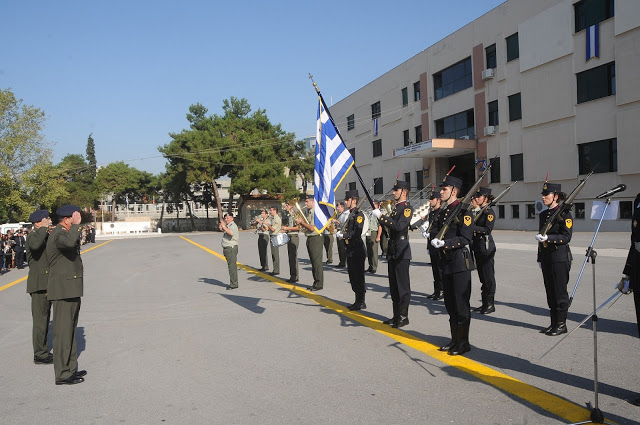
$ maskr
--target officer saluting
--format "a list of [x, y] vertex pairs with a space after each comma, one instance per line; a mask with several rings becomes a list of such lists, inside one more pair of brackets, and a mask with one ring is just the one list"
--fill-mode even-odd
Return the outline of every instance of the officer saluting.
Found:
[[366, 308], [365, 299], [365, 295], [366, 291], [364, 275], [364, 267], [366, 255], [366, 249], [362, 239], [362, 234], [364, 223], [364, 215], [357, 206], [359, 198], [358, 190], [348, 190], [345, 195], [345, 200], [346, 208], [350, 209], [349, 217], [347, 223], [347, 228], [344, 234], [338, 232], [337, 237], [345, 240], [347, 253], [347, 267], [351, 285], [355, 295], [355, 303], [347, 307], [350, 310], [360, 310]]
[[408, 231], [413, 213], [413, 208], [407, 201], [409, 186], [408, 182], [397, 180], [393, 188], [393, 195], [396, 202], [390, 216], [382, 215], [379, 209], [372, 210], [372, 214], [378, 218], [381, 225], [389, 230], [389, 238], [387, 250], [389, 285], [393, 304], [393, 317], [383, 322], [385, 324], [390, 324], [395, 328], [399, 328], [409, 324], [408, 313], [411, 292], [410, 283], [409, 268], [411, 257], [411, 250], [408, 238]]

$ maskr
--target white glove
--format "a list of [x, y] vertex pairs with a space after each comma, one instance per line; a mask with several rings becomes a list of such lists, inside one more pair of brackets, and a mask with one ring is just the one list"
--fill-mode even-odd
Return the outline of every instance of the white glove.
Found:
[[634, 244], [636, 251], [640, 252], [640, 242], [634, 242]]
[[629, 287], [630, 283], [629, 276], [624, 276], [616, 286], [617, 289], [623, 294], [628, 294], [632, 292], [630, 288]]
[[444, 246], [445, 244], [446, 243], [442, 240], [438, 239], [434, 239], [431, 241], [431, 245], [436, 248], [440, 248]]
[[548, 240], [548, 236], [546, 235], [537, 234], [535, 237], [537, 241], [542, 242], [544, 242]]
[[380, 218], [382, 214], [380, 210], [378, 209], [375, 209], [370, 213], [378, 219]]
[[344, 234], [341, 232], [336, 232], [336, 236], [338, 239], [342, 239], [344, 238]]
[[542, 267], [542, 263], [540, 262], [538, 262], [538, 265], [541, 270]]

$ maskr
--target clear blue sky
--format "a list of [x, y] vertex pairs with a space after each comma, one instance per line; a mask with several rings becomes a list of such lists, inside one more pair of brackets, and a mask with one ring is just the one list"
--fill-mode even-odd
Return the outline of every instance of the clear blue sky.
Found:
[[0, 3], [0, 41], [0, 89], [10, 89], [27, 104], [40, 108], [46, 113], [45, 139], [53, 145], [56, 163], [68, 153], [85, 154], [87, 136], [93, 132], [98, 163], [102, 165], [122, 160], [139, 169], [155, 173], [164, 172], [164, 161], [156, 148], [170, 141], [169, 133], [180, 131], [188, 126], [185, 116], [190, 105], [199, 102], [208, 108], [210, 114], [221, 113], [222, 100], [233, 96], [247, 99], [253, 109], [265, 109], [271, 121], [300, 138], [314, 134], [317, 100], [307, 73], [312, 73], [327, 102], [336, 102], [500, 4], [504, 0], [464, 0], [437, 2], [421, 0], [391, 1], [231, 1], [227, 2], [201, 1], [52, 1], [6, 0]]

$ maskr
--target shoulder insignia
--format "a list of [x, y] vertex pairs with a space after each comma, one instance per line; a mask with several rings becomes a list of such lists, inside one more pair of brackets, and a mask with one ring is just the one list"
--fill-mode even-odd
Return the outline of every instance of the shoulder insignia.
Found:
[[472, 222], [472, 220], [471, 216], [464, 216], [464, 222], [465, 226], [470, 226]]
[[494, 216], [493, 214], [489, 214], [487, 218], [488, 221], [490, 222], [494, 220]]
[[363, 221], [363, 217], [362, 216], [358, 216], [357, 219], [357, 221], [360, 225]]
[[569, 229], [571, 229], [572, 225], [573, 224], [572, 219], [566, 219], [565, 222], [566, 227]]
[[411, 216], [411, 209], [407, 208], [404, 211], [404, 216], [408, 218], [409, 217]]

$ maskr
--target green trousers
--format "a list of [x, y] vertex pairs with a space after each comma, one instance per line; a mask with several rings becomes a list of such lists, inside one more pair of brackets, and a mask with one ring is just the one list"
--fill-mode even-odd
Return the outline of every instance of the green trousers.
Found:
[[299, 243], [299, 234], [289, 233], [290, 240], [287, 244], [288, 258], [290, 274], [290, 278], [295, 280], [299, 278], [299, 272], [298, 259], [297, 255]]
[[51, 308], [51, 303], [47, 298], [47, 292], [46, 291], [38, 291], [31, 293], [31, 305], [33, 325], [32, 330], [32, 339], [34, 355], [34, 360], [37, 359], [43, 360], [49, 356], [48, 338], [49, 324]]
[[273, 265], [273, 273], [276, 274], [280, 273], [280, 262], [279, 247], [275, 247], [270, 241], [269, 243]]
[[237, 245], [232, 247], [223, 247], [223, 254], [225, 257], [227, 262], [230, 281], [229, 287], [235, 288], [239, 287], [238, 286], [237, 261], [238, 247]]
[[323, 289], [323, 257], [324, 241], [321, 235], [307, 237], [306, 244], [312, 268], [312, 273], [314, 281], [313, 283], [313, 287], [319, 289]]
[[67, 379], [74, 375], [77, 370], [77, 353], [76, 332], [81, 302], [81, 297], [67, 299], [53, 300], [53, 351], [55, 379], [59, 381]]

